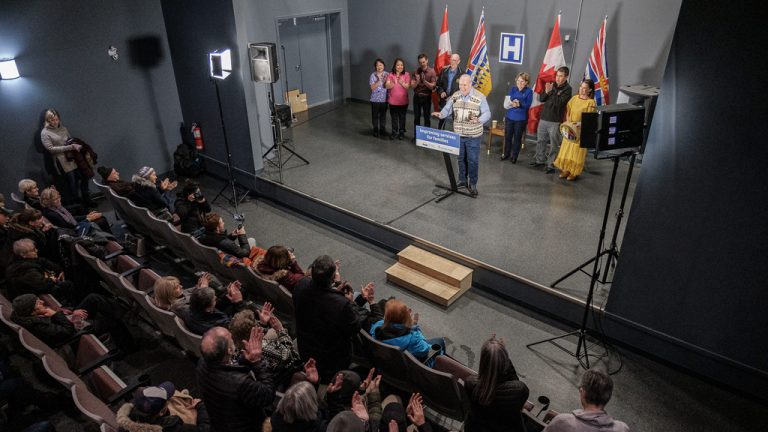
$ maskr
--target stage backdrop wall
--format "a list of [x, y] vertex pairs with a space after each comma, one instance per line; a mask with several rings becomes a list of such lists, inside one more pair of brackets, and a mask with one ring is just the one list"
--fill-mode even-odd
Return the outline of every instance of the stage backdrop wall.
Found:
[[[768, 264], [768, 208], [763, 164], [768, 158], [764, 135], [765, 101], [760, 92], [749, 90], [748, 82], [760, 82], [764, 67], [748, 53], [766, 39], [758, 16], [749, 8], [734, 8], [727, 4], [687, 1], [683, 3], [653, 125], [624, 238], [621, 256], [606, 310], [646, 332], [645, 338], [635, 338], [634, 343], [651, 353], [766, 399], [765, 388], [768, 383], [768, 356], [764, 353], [768, 334], [766, 271]], [[687, 350], [660, 349], [659, 341], [671, 341]], [[730, 90], [737, 83], [745, 84], [744, 88]]]
[[[418, 53], [426, 53], [433, 65], [445, 5], [448, 6], [450, 39], [453, 51], [462, 55], [462, 68], [466, 68], [466, 63], [483, 6], [485, 6], [486, 33], [493, 83], [489, 102], [495, 118], [503, 118], [502, 102], [518, 72], [528, 72], [534, 81], [541, 65], [558, 11], [562, 10], [561, 37], [570, 36], [570, 42], [563, 42], [566, 62], [571, 66], [571, 54], [575, 51], [570, 82], [574, 87], [580, 81], [603, 16], [608, 15], [607, 54], [611, 93], [614, 101], [620, 85], [642, 83], [653, 85], [660, 84], [681, 1], [651, 0], [641, 2], [626, 0], [584, 0], [577, 41], [575, 41], [580, 2], [549, 0], [540, 1], [512, 0], [463, 1], [457, 0], [419, 2], [419, 7], [406, 0], [391, 0], [384, 5], [376, 0], [357, 0], [349, 2], [351, 82], [352, 98], [369, 100], [368, 78], [373, 69], [373, 60], [378, 57], [384, 60], [389, 71], [395, 57], [403, 57], [408, 71], [416, 69]], [[526, 34], [523, 65], [499, 63], [499, 40], [501, 32]]]
[[[172, 152], [180, 141], [178, 130], [181, 114], [160, 5], [152, 0], [119, 0], [108, 2], [93, 0], [72, 1], [2, 2], [0, 9], [0, 58], [15, 57], [22, 78], [0, 82], [0, 190], [10, 202], [9, 192], [17, 190], [18, 179], [29, 177], [47, 184], [52, 180], [44, 165], [44, 152], [39, 137], [44, 109], [54, 107], [60, 111], [63, 123], [73, 134], [91, 144], [99, 155], [99, 163], [117, 167], [125, 179], [144, 165], [152, 165], [160, 172], [172, 170]], [[152, 57], [131, 55], [136, 46], [151, 47]], [[119, 49], [119, 60], [115, 62], [106, 53], [111, 44]]]

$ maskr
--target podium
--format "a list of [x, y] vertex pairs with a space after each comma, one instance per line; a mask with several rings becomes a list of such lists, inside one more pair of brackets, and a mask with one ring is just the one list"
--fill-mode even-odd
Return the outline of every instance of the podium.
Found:
[[473, 198], [477, 195], [472, 195], [468, 192], [459, 190], [456, 179], [452, 161], [450, 157], [451, 154], [459, 156], [460, 150], [460, 136], [454, 132], [453, 132], [419, 126], [416, 127], [416, 145], [422, 147], [442, 152], [450, 185], [435, 184], [436, 187], [448, 191], [434, 201], [439, 202], [452, 195], [457, 194]]

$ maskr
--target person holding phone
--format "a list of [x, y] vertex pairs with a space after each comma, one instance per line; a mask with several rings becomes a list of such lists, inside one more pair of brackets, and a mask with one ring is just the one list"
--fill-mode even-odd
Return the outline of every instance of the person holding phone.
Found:
[[255, 239], [247, 237], [246, 231], [241, 223], [230, 233], [227, 232], [224, 221], [217, 213], [208, 213], [205, 217], [203, 224], [205, 231], [198, 239], [203, 245], [216, 248], [225, 253], [236, 257], [242, 260], [243, 264], [250, 266], [255, 258], [267, 252], [255, 244]]
[[503, 161], [509, 159], [513, 164], [516, 163], [522, 144], [522, 139], [527, 126], [528, 114], [528, 110], [531, 106], [533, 93], [529, 86], [530, 80], [529, 73], [521, 72], [517, 76], [515, 81], [516, 85], [510, 89], [508, 96], [504, 102], [504, 106], [507, 110], [505, 117], [505, 125], [504, 148], [503, 153], [500, 159]]

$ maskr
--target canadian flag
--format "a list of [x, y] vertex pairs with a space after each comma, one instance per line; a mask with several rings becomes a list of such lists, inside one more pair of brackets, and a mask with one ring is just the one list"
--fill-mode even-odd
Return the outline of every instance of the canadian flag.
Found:
[[532, 104], [529, 112], [527, 128], [529, 134], [536, 134], [542, 108], [542, 103], [539, 99], [539, 93], [543, 92], [547, 82], [554, 82], [557, 70], [561, 67], [566, 66], [561, 40], [560, 31], [560, 14], [558, 14], [550, 39], [546, 53], [533, 89], [534, 94]]
[[[449, 65], [452, 52], [449, 35], [448, 22], [448, 8], [446, 4], [444, 12], [439, 39], [437, 53], [435, 58], [434, 68], [439, 78], [439, 76], [445, 66]], [[435, 110], [439, 110], [439, 96], [436, 92], [432, 94], [433, 104]]]

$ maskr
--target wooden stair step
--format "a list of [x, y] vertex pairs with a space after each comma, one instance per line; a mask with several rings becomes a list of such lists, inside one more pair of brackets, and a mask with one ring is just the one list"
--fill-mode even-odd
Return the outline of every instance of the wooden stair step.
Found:
[[437, 303], [447, 307], [460, 297], [468, 288], [459, 288], [448, 284], [444, 282], [398, 262], [386, 270], [387, 280], [410, 290]]
[[436, 279], [460, 289], [467, 289], [471, 286], [472, 278], [472, 269], [459, 264], [415, 246], [411, 245], [402, 250], [398, 255], [398, 261], [408, 267], [410, 267]]

